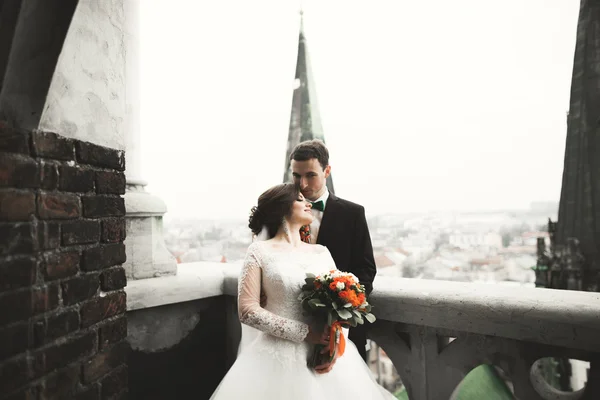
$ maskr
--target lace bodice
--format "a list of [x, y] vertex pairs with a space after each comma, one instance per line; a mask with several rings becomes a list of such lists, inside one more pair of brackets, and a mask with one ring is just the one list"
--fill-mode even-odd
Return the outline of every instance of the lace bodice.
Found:
[[[307, 272], [318, 274], [335, 268], [335, 263], [326, 247], [319, 245], [312, 245], [310, 250], [276, 251], [272, 250], [265, 244], [261, 242], [255, 242], [249, 246], [238, 284], [238, 303], [239, 317], [241, 322], [271, 335], [296, 342], [302, 342], [308, 333], [308, 323], [302, 315], [301, 303], [298, 299]], [[263, 309], [260, 305], [260, 297], [261, 289], [266, 294], [267, 302]]]

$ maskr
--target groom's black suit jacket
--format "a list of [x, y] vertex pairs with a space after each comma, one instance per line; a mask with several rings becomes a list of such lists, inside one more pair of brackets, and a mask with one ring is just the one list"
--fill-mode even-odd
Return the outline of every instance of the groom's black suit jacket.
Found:
[[[323, 245], [328, 248], [339, 270], [354, 273], [365, 287], [368, 295], [372, 290], [372, 284], [376, 274], [376, 269], [370, 236], [366, 220], [364, 207], [338, 197], [330, 193], [325, 208], [316, 243]], [[349, 337], [356, 345], [362, 357], [366, 360], [366, 325], [360, 325], [355, 328], [351, 328]]]

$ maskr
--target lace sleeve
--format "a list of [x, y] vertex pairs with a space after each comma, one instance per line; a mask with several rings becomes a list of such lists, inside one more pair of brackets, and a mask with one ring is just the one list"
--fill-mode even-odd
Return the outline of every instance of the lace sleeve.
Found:
[[308, 333], [309, 329], [307, 324], [279, 316], [266, 310], [260, 306], [261, 281], [262, 269], [256, 253], [256, 245], [251, 245], [246, 256], [239, 280], [238, 287], [238, 308], [239, 318], [241, 322], [271, 335], [296, 342], [302, 342]]

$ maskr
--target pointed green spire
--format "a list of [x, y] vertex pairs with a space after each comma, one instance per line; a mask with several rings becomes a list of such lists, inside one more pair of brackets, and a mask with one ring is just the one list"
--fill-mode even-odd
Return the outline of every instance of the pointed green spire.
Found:
[[[302, 10], [300, 13], [301, 20], [298, 47], [298, 52], [295, 77], [295, 82], [289, 127], [288, 140], [286, 155], [284, 175], [284, 182], [292, 181], [290, 155], [295, 146], [301, 142], [314, 139], [319, 139], [325, 142], [319, 111], [315, 87], [304, 32]], [[327, 186], [330, 192], [334, 193], [333, 183], [331, 175], [327, 179]]]

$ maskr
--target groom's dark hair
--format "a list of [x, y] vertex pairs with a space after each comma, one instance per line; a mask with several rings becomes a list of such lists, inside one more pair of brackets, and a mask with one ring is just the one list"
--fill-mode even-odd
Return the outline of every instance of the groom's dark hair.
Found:
[[301, 161], [307, 161], [311, 159], [317, 159], [324, 170], [329, 164], [329, 153], [327, 148], [322, 140], [316, 139], [311, 140], [302, 142], [295, 146], [293, 150], [290, 155], [290, 160]]

